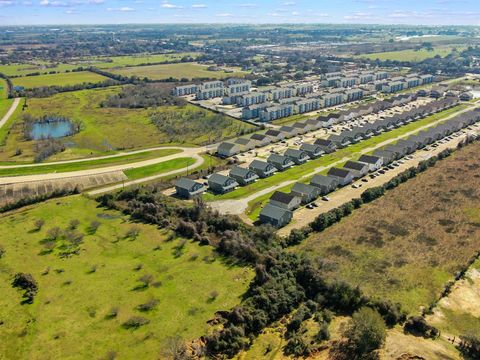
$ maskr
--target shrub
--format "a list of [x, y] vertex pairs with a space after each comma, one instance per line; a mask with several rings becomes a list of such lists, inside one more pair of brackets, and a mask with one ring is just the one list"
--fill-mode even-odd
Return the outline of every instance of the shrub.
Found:
[[428, 324], [424, 318], [420, 316], [413, 316], [408, 318], [404, 326], [404, 331], [413, 335], [417, 336], [421, 336], [425, 338], [429, 338], [436, 339], [439, 335], [439, 331], [434, 327]]
[[53, 227], [47, 231], [47, 235], [48, 239], [53, 240], [57, 240], [61, 233], [61, 229], [58, 227]]
[[45, 223], [46, 222], [42, 219], [37, 219], [34, 223], [35, 229], [36, 231], [40, 231]]
[[0, 245], [0, 259], [2, 258], [5, 253], [6, 252], [4, 248]]
[[143, 312], [147, 312], [152, 310], [158, 305], [159, 301], [156, 299], [152, 299], [147, 302], [142, 304], [141, 304], [136, 307], [136, 310]]
[[123, 323], [122, 326], [123, 327], [126, 329], [136, 329], [149, 323], [151, 321], [147, 319], [142, 317], [137, 316], [133, 316]]
[[16, 273], [12, 282], [12, 287], [17, 288], [24, 290], [23, 299], [22, 303], [32, 304], [35, 296], [38, 291], [38, 285], [36, 281], [31, 274], [23, 273]]

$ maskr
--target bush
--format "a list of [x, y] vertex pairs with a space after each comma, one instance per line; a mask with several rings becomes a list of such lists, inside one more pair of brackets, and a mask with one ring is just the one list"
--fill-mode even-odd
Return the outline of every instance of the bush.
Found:
[[464, 357], [468, 357], [472, 359], [480, 359], [480, 338], [478, 334], [469, 334], [467, 335], [461, 335], [460, 338], [460, 343], [458, 347], [461, 352], [466, 356]]
[[37, 219], [34, 223], [35, 229], [36, 231], [40, 231], [45, 223], [46, 222], [42, 219]]
[[145, 303], [141, 304], [136, 307], [136, 310], [143, 312], [147, 312], [153, 310], [158, 304], [160, 302], [156, 299], [151, 299], [151, 300]]
[[288, 342], [285, 346], [283, 350], [284, 354], [288, 356], [289, 355], [291, 355], [297, 357], [307, 356], [310, 355], [311, 351], [310, 346], [303, 338], [297, 335], [294, 335]]
[[38, 291], [38, 285], [36, 281], [31, 274], [23, 273], [16, 273], [12, 282], [12, 287], [21, 289], [25, 291], [23, 295], [23, 299], [22, 303], [33, 304], [34, 298]]
[[149, 323], [151, 321], [147, 319], [142, 317], [136, 316], [130, 318], [122, 324], [122, 328], [123, 327], [126, 329], [136, 329]]
[[428, 324], [424, 318], [420, 316], [414, 316], [407, 319], [404, 326], [404, 332], [417, 336], [421, 336], [425, 338], [429, 338], [434, 339], [439, 336], [439, 330], [434, 327]]

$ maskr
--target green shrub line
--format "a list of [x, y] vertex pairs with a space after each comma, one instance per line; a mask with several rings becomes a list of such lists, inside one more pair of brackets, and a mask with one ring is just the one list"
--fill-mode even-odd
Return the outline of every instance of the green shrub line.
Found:
[[41, 195], [24, 198], [14, 202], [8, 203], [0, 208], [0, 213], [1, 213], [21, 208], [22, 207], [30, 205], [37, 203], [42, 202], [49, 199], [71, 195], [80, 193], [80, 191], [76, 186], [73, 190], [65, 189], [58, 189], [48, 194]]

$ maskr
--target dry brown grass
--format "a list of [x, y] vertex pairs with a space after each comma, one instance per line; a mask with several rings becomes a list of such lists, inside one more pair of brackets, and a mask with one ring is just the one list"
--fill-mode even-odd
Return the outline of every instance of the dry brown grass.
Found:
[[339, 279], [361, 287], [367, 295], [391, 300], [402, 304], [405, 309], [412, 313], [418, 311], [421, 306], [427, 306], [437, 299], [445, 284], [480, 248], [480, 223], [479, 219], [480, 209], [480, 143], [476, 143], [458, 151], [448, 159], [438, 162], [436, 166], [386, 194], [383, 198], [363, 207], [336, 225], [319, 234], [314, 234], [296, 249], [313, 256], [318, 255], [325, 259], [325, 271], [331, 279]]

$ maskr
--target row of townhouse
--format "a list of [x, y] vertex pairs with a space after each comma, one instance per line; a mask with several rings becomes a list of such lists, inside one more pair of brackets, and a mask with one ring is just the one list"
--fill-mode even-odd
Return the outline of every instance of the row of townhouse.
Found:
[[251, 86], [251, 80], [232, 78], [224, 82], [219, 80], [204, 82], [200, 84], [193, 84], [178, 86], [171, 90], [174, 96], [183, 96], [195, 94], [197, 100], [206, 100], [218, 97], [226, 97], [228, 103], [235, 103], [237, 97], [250, 92]]
[[[475, 109], [458, 116], [419, 134], [410, 136], [406, 139], [399, 139], [396, 144], [388, 145], [384, 148], [377, 150], [371, 155], [361, 155], [357, 161], [349, 160], [340, 168], [334, 167], [329, 169], [326, 175], [317, 174], [311, 180], [309, 184], [299, 183], [294, 184], [290, 193], [276, 191], [271, 197], [268, 204], [261, 211], [259, 217], [260, 222], [270, 224], [275, 227], [279, 228], [288, 224], [293, 219], [293, 211], [302, 205], [315, 201], [318, 197], [327, 195], [340, 187], [346, 186], [356, 180], [378, 170], [383, 166], [388, 164], [427, 145], [475, 123], [480, 121], [480, 109]], [[317, 139], [314, 144], [303, 144], [299, 150], [288, 149], [283, 156], [277, 154], [271, 166], [279, 171], [285, 170], [295, 164], [299, 164], [298, 157], [308, 160], [309, 156], [303, 149], [308, 148], [317, 152], [318, 156], [324, 153], [330, 153], [338, 149], [332, 141], [323, 139]], [[448, 100], [443, 102], [444, 106], [453, 103]], [[295, 152], [297, 160], [291, 157]], [[291, 154], [287, 154], [289, 150]]]
[[390, 81], [385, 83], [379, 83], [376, 87], [376, 89], [384, 93], [392, 93], [419, 86], [426, 85], [432, 83], [434, 79], [433, 75], [423, 75], [419, 76], [416, 74], [411, 74], [404, 77], [401, 76], [390, 79]]
[[389, 73], [385, 71], [377, 71], [379, 72], [342, 73], [338, 72], [323, 74], [321, 78], [321, 85], [325, 87], [352, 87], [357, 85], [361, 85], [387, 79], [389, 77]]

